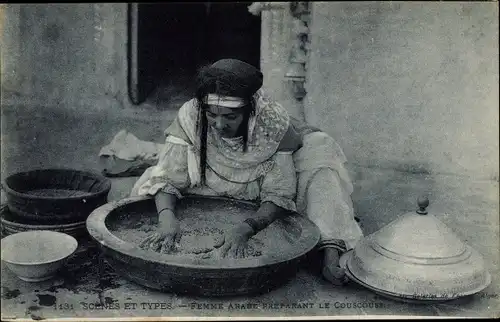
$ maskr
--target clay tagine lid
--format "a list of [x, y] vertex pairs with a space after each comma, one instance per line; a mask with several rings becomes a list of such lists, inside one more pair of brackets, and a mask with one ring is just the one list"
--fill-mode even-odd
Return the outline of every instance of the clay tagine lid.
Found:
[[491, 278], [485, 267], [484, 261], [481, 255], [458, 238], [455, 233], [433, 215], [427, 211], [429, 200], [422, 196], [418, 201], [418, 210], [406, 214], [374, 233], [366, 237], [359, 242], [353, 251], [347, 253], [344, 260], [347, 275], [354, 281], [382, 295], [399, 299], [435, 301], [449, 300], [479, 292], [490, 284]]

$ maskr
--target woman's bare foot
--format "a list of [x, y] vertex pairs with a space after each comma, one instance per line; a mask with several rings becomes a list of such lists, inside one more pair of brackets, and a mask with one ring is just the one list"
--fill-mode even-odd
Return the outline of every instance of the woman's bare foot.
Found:
[[337, 249], [333, 248], [324, 248], [324, 261], [322, 270], [322, 274], [325, 279], [329, 281], [334, 285], [341, 286], [347, 283], [348, 279], [345, 273], [345, 270], [339, 266], [340, 255]]

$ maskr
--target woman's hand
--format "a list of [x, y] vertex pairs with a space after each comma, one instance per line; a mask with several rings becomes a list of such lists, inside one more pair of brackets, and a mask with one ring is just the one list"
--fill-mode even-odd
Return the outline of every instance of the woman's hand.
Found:
[[252, 237], [255, 233], [253, 229], [247, 223], [243, 223], [230, 230], [224, 235], [222, 237], [214, 246], [214, 247], [219, 249], [221, 257], [226, 257], [228, 256], [236, 258], [242, 258], [247, 257], [245, 253], [248, 239]]
[[339, 286], [346, 284], [349, 281], [345, 273], [345, 270], [339, 266], [339, 262], [340, 258], [339, 251], [335, 248], [324, 248], [324, 261], [322, 271], [323, 277], [333, 284]]
[[159, 215], [159, 232], [163, 239], [161, 250], [162, 253], [168, 253], [172, 251], [176, 243], [179, 243], [181, 237], [180, 230], [180, 224], [178, 220], [177, 220], [173, 211], [169, 209], [164, 209]]
[[159, 226], [157, 232], [149, 236], [141, 243], [140, 247], [163, 253], [170, 253], [174, 248], [175, 244], [179, 242], [181, 237], [180, 230], [180, 225], [178, 220], [177, 220], [173, 211], [169, 209], [165, 209], [159, 213]]

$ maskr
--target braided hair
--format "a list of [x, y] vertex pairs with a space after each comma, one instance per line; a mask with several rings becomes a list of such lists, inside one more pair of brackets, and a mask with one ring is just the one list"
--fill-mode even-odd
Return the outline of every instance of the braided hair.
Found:
[[248, 124], [250, 119], [255, 113], [256, 107], [256, 103], [253, 96], [255, 92], [255, 86], [251, 86], [244, 81], [241, 76], [234, 72], [214, 67], [212, 64], [201, 68], [198, 72], [196, 79], [196, 88], [195, 95], [198, 111], [196, 126], [196, 130], [200, 140], [200, 166], [201, 182], [206, 183], [207, 153], [207, 141], [208, 123], [206, 113], [208, 106], [204, 101], [206, 95], [213, 93], [226, 96], [235, 96], [241, 98], [247, 103], [240, 108], [243, 112], [243, 122], [238, 130], [237, 135], [242, 137], [243, 143], [243, 151], [246, 152], [248, 143]]

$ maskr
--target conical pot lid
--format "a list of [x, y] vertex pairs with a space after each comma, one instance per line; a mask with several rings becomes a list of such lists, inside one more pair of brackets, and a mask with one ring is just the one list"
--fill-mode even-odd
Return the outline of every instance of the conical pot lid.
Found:
[[443, 223], [434, 215], [427, 212], [429, 202], [427, 198], [419, 198], [418, 203], [419, 209], [415, 212], [407, 213], [376, 232], [361, 240], [346, 260], [346, 270], [353, 280], [373, 290], [378, 291], [383, 295], [410, 299], [443, 300], [451, 299], [475, 293], [489, 285], [491, 278], [485, 267], [483, 259], [477, 252], [458, 238], [453, 231]]
[[451, 230], [434, 215], [425, 211], [430, 202], [425, 198], [419, 198], [418, 203], [420, 209], [416, 212], [408, 213], [384, 227], [370, 237], [373, 247], [380, 252], [411, 261], [424, 261], [428, 262], [437, 261], [442, 262], [446, 259], [451, 260], [455, 259], [459, 260], [462, 255], [467, 252], [467, 247]]

